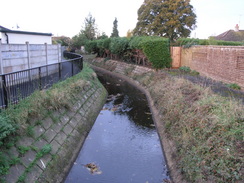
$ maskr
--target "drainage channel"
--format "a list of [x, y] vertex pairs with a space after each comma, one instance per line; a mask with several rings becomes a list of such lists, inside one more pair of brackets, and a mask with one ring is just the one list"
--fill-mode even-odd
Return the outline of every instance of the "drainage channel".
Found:
[[166, 162], [162, 150], [159, 138], [151, 116], [150, 109], [147, 102], [146, 96], [134, 87], [124, 81], [105, 74], [98, 73], [99, 78], [107, 90], [109, 94], [107, 101], [96, 120], [74, 164], [66, 178], [65, 183], [109, 183], [127, 183], [131, 182], [138, 183], [154, 183], [169, 182], [170, 178], [168, 172]]

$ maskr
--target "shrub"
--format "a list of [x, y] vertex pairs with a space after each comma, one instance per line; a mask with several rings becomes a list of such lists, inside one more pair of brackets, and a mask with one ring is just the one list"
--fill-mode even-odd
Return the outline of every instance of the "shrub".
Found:
[[142, 49], [142, 44], [143, 40], [144, 40], [148, 37], [143, 36], [145, 37], [141, 36], [136, 36], [132, 37], [129, 43], [129, 49], [133, 50], [136, 49]]
[[238, 84], [234, 83], [230, 83], [232, 84], [227, 84], [227, 87], [237, 90], [240, 90], [241, 88]]
[[6, 139], [12, 134], [16, 131], [16, 127], [12, 124], [11, 123], [10, 119], [6, 116], [0, 115], [0, 146], [2, 145], [5, 139]]
[[184, 66], [183, 66], [178, 69], [184, 72], [191, 72], [191, 71], [190, 67]]
[[86, 42], [85, 47], [86, 52], [91, 53], [98, 53], [97, 41], [95, 40], [91, 41]]
[[120, 58], [122, 58], [125, 60], [130, 59], [132, 54], [132, 50], [137, 49], [138, 49], [142, 50], [145, 55], [152, 64], [153, 68], [161, 68], [170, 67], [171, 65], [170, 48], [169, 39], [153, 36], [138, 36], [130, 38], [122, 37], [117, 37], [104, 39], [100, 40], [90, 41], [85, 45], [87, 52], [92, 53], [97, 53], [99, 57], [100, 56], [103, 56], [105, 49], [109, 49], [111, 53], [116, 55]]
[[116, 38], [111, 38], [110, 47], [109, 46], [111, 53], [118, 55], [118, 56], [122, 56], [127, 50], [128, 49], [129, 39], [125, 37], [122, 38], [118, 37], [114, 37]]

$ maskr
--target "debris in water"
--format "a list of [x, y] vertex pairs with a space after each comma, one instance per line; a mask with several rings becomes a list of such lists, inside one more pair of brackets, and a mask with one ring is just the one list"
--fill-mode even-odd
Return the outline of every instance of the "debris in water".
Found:
[[117, 111], [119, 109], [115, 107], [114, 107], [110, 110], [113, 112]]
[[99, 167], [94, 163], [89, 163], [85, 165], [84, 165], [90, 172], [92, 174], [100, 174], [103, 172], [101, 171], [100, 171]]
[[150, 115], [152, 115], [152, 113], [146, 112], [145, 113], [145, 114]]

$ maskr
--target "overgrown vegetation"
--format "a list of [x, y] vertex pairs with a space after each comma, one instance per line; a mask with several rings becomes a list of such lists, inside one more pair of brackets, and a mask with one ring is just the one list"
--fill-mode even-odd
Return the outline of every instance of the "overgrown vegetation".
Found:
[[241, 90], [241, 88], [238, 84], [234, 83], [229, 83], [231, 84], [227, 84], [228, 87], [232, 89], [239, 90]]
[[130, 59], [133, 54], [136, 50], [142, 50], [142, 51], [151, 63], [154, 68], [161, 68], [170, 67], [171, 65], [171, 60], [169, 46], [169, 39], [153, 36], [143, 36], [141, 37], [137, 36], [135, 37], [127, 38], [123, 37], [109, 38], [106, 39], [89, 41], [85, 46], [87, 52], [91, 53], [95, 53], [99, 56], [107, 55], [106, 51], [115, 55], [119, 58], [126, 60]]
[[192, 182], [234, 182], [243, 180], [243, 163], [244, 143], [243, 139], [244, 135], [244, 106], [236, 101], [221, 97], [212, 93], [209, 88], [201, 88], [183, 79], [168, 77], [162, 79], [157, 76], [151, 80], [149, 88], [157, 107], [162, 115], [168, 137], [175, 142], [177, 150], [176, 157], [179, 168], [187, 181]]
[[[74, 100], [74, 96], [86, 87], [92, 84], [94, 80], [93, 70], [84, 64], [83, 70], [78, 74], [54, 85], [50, 89], [41, 91], [37, 91], [27, 98], [21, 101], [16, 105], [10, 106], [5, 110], [1, 111], [0, 116], [0, 176], [7, 174], [9, 169], [13, 164], [18, 157], [14, 157], [6, 153], [10, 148], [15, 146], [19, 154], [22, 155], [28, 151], [33, 148], [29, 146], [17, 146], [16, 142], [17, 142], [20, 136], [32, 136], [34, 132], [33, 131], [33, 126], [34, 126], [33, 122], [38, 121], [32, 119], [42, 119], [51, 112], [49, 111], [54, 111], [64, 107], [69, 108], [72, 100]], [[37, 159], [47, 152], [50, 148], [49, 146], [40, 151], [41, 154], [37, 155]], [[35, 148], [33, 150], [37, 150]]]
[[192, 46], [199, 45], [211, 45], [228, 46], [243, 46], [244, 44], [244, 42], [225, 41], [219, 40], [215, 40], [214, 38], [204, 39], [187, 38], [180, 38], [174, 43], [172, 44], [175, 46], [183, 46], [184, 48], [188, 48]]

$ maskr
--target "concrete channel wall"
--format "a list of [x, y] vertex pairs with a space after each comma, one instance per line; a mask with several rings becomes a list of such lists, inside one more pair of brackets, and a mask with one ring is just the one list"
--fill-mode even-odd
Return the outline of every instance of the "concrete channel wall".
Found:
[[187, 183], [182, 177], [181, 173], [177, 166], [177, 161], [176, 163], [174, 155], [176, 152], [176, 147], [173, 141], [168, 138], [165, 132], [166, 130], [162, 122], [162, 117], [160, 114], [159, 109], [155, 106], [155, 102], [153, 98], [150, 93], [149, 89], [147, 87], [143, 86], [144, 82], [140, 81], [140, 76], [149, 72], [157, 72], [157, 70], [137, 65], [134, 65], [114, 60], [106, 60], [103, 58], [96, 58], [93, 60], [88, 62], [92, 65], [94, 70], [112, 75], [116, 78], [122, 79], [126, 81], [132, 85], [137, 88], [146, 95], [147, 99], [153, 118], [154, 123], [157, 129], [157, 130], [165, 157], [166, 159], [169, 171], [172, 182]]
[[[95, 121], [101, 109], [105, 102], [107, 96], [107, 92], [100, 82], [97, 79], [95, 74], [93, 74], [93, 81], [85, 81], [87, 83], [79, 95], [75, 96], [75, 100], [70, 101], [73, 107], [69, 109], [63, 108], [54, 112], [50, 111], [44, 119], [33, 119], [31, 123], [36, 125], [33, 128], [33, 136], [23, 137], [17, 142], [17, 146], [11, 148], [8, 153], [11, 156], [20, 157], [20, 162], [11, 167], [8, 174], [4, 177], [0, 177], [8, 183], [22, 182], [31, 183], [35, 182], [42, 183], [48, 182], [49, 183], [57, 183], [62, 182], [75, 160], [84, 141]], [[44, 147], [50, 144], [51, 146], [51, 152], [38, 159], [35, 157], [38, 157], [37, 153]], [[22, 154], [21, 155], [17, 147], [24, 147], [29, 149]]]

